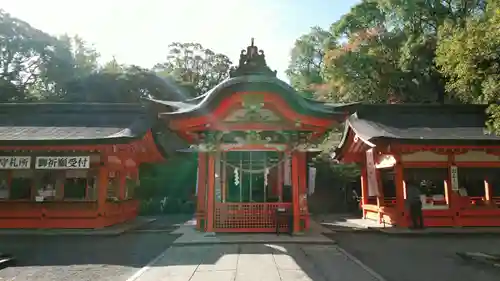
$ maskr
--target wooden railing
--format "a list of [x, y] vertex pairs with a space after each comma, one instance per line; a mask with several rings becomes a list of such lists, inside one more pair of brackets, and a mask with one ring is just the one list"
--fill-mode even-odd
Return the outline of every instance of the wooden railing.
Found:
[[[252, 232], [261, 232], [274, 231], [276, 228], [276, 211], [279, 209], [283, 209], [288, 212], [292, 212], [292, 203], [215, 203], [215, 222], [214, 224], [216, 231], [229, 231]], [[280, 227], [286, 228], [288, 225], [280, 223]]]

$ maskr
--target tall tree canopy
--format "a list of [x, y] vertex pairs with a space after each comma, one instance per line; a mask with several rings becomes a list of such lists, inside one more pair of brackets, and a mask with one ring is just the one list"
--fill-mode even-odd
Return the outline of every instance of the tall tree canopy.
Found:
[[440, 27], [436, 61], [442, 72], [448, 80], [446, 87], [448, 92], [458, 97], [464, 102], [481, 103], [491, 104], [488, 110], [492, 117], [488, 124], [490, 129], [496, 133], [500, 133], [500, 92], [500, 4], [496, 1], [489, 1], [488, 5], [481, 7], [484, 11], [469, 18], [461, 24], [451, 21], [447, 22]]
[[166, 52], [167, 56], [166, 61], [158, 64], [152, 69], [146, 69], [138, 66], [121, 64], [114, 59], [102, 65], [98, 63], [100, 56], [98, 51], [78, 36], [70, 37], [65, 35], [57, 38], [35, 28], [25, 22], [10, 15], [0, 9], [0, 102], [58, 101], [73, 102], [139, 102], [142, 97], [153, 97], [162, 99], [179, 100], [194, 97], [207, 91], [228, 77], [228, 72], [231, 62], [227, 56], [212, 51], [196, 43], [172, 43]]
[[215, 52], [209, 49], [204, 48], [201, 44], [195, 43], [185, 43], [175, 42], [169, 45], [168, 55], [165, 62], [157, 64], [154, 69], [160, 76], [171, 77], [183, 87], [193, 97], [203, 94], [227, 78], [229, 74], [229, 69], [232, 63], [226, 55]]
[[[56, 69], [62, 66], [64, 62], [58, 54], [63, 45], [59, 40], [31, 26], [27, 23], [11, 16], [1, 9], [0, 12], [0, 102], [13, 101], [23, 101], [35, 98], [29, 93], [40, 86], [41, 78], [48, 73], [53, 73], [57, 71]], [[49, 75], [45, 79], [46, 86], [52, 82], [53, 76]]]
[[304, 93], [308, 97], [312, 97], [317, 87], [325, 83], [323, 72], [323, 64], [325, 53], [325, 51], [332, 47], [336, 44], [331, 33], [318, 27], [313, 27], [310, 33], [304, 35], [297, 39], [291, 53], [290, 63], [286, 73], [290, 79], [291, 85], [296, 88], [299, 92]]
[[[388, 102], [445, 101], [446, 79], [436, 63], [436, 49], [439, 43], [438, 31], [447, 21], [452, 25], [461, 26], [470, 19], [483, 12], [487, 6], [485, 1], [462, 0], [364, 0], [353, 8], [338, 21], [333, 23], [330, 29], [331, 38], [323, 40], [329, 44], [321, 46], [314, 41], [316, 30], [298, 39], [291, 56], [304, 57], [301, 61], [292, 60], [288, 71], [291, 81], [315, 81], [315, 73], [322, 73], [323, 86], [315, 89], [316, 97], [338, 102], [358, 101], [375, 102]], [[319, 66], [321, 69], [309, 74], [300, 62], [310, 60], [318, 61], [317, 54], [322, 54], [323, 63]], [[305, 39], [307, 44], [320, 47], [321, 51], [312, 55], [302, 48]], [[300, 90], [305, 86], [295, 86]], [[453, 94], [446, 99], [454, 99]], [[296, 71], [297, 67], [303, 71]]]

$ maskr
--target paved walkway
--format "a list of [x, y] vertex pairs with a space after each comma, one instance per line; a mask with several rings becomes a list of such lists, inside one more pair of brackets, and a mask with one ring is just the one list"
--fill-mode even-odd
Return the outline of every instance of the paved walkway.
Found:
[[175, 246], [168, 249], [156, 260], [139, 273], [132, 277], [127, 281], [260, 281], [346, 281], [350, 280], [363, 281], [372, 281], [383, 280], [335, 245], [255, 244], [215, 244], [209, 245]]
[[495, 235], [500, 234], [500, 227], [427, 227], [421, 230], [398, 227], [387, 224], [380, 224], [373, 220], [360, 218], [354, 215], [346, 214], [331, 214], [327, 215], [316, 216], [315, 220], [319, 222], [324, 227], [328, 228], [334, 232], [356, 232], [360, 231], [377, 232], [393, 235], [413, 235], [417, 236], [434, 235]]
[[291, 236], [287, 234], [276, 235], [275, 233], [264, 234], [262, 233], [235, 233], [231, 234], [217, 233], [204, 233], [196, 230], [196, 220], [191, 220], [186, 222], [176, 230], [171, 233], [173, 234], [177, 234], [181, 236], [174, 241], [174, 245], [210, 244], [234, 244], [238, 243], [242, 244], [249, 243], [288, 243], [311, 244], [334, 244], [335, 242], [322, 234], [325, 233], [333, 233], [330, 229], [324, 227], [314, 221], [311, 221], [310, 229], [303, 234]]

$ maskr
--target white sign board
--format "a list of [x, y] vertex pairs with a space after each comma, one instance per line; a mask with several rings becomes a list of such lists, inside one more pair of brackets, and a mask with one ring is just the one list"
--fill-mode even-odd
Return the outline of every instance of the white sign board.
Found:
[[458, 171], [458, 167], [456, 166], [452, 166], [450, 167], [451, 183], [451, 189], [454, 191], [458, 191], [459, 189]]
[[370, 149], [366, 151], [366, 165], [367, 171], [368, 191], [368, 196], [378, 196], [378, 183], [374, 158], [373, 149]]
[[90, 166], [90, 156], [42, 156], [40, 157], [36, 157], [36, 161], [35, 166], [36, 169], [88, 169]]
[[29, 156], [0, 156], [0, 169], [30, 169], [31, 161], [31, 157]]

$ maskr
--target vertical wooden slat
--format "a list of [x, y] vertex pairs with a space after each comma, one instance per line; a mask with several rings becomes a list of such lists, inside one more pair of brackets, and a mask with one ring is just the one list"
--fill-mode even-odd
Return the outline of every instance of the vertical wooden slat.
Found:
[[206, 153], [200, 152], [198, 154], [198, 180], [197, 203], [197, 228], [201, 230], [201, 221], [206, 219], [206, 212], [205, 214], [206, 208], [206, 187], [207, 165], [207, 157]]
[[300, 221], [299, 198], [299, 157], [298, 153], [295, 151], [293, 152], [292, 153], [292, 185], [293, 219], [293, 232], [295, 233], [300, 231]]
[[97, 198], [99, 214], [104, 215], [106, 200], [107, 196], [108, 182], [108, 170], [106, 166], [101, 166], [99, 169], [98, 186], [97, 184], [98, 192], [98, 198]]
[[215, 154], [213, 153], [209, 153], [208, 158], [208, 190], [207, 195], [208, 193], [207, 200], [207, 225], [206, 229], [208, 233], [213, 231], [214, 219], [214, 200], [215, 178]]
[[400, 154], [394, 156], [396, 159], [396, 163], [394, 167], [395, 171], [395, 175], [396, 199], [396, 207], [398, 211], [398, 225], [402, 226], [406, 226], [407, 224], [406, 216], [405, 211], [404, 185], [404, 172], [402, 164]]

